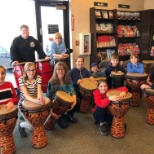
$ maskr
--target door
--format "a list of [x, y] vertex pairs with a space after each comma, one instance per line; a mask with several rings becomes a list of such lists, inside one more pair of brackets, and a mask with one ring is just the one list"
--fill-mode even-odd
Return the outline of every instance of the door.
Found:
[[69, 34], [69, 24], [68, 1], [49, 1], [44, 2], [41, 0], [37, 0], [39, 1], [35, 1], [36, 13], [36, 21], [37, 29], [38, 39], [42, 46], [45, 52], [47, 53], [48, 49], [49, 48], [50, 48], [51, 41], [53, 40], [54, 36], [55, 33], [59, 31], [62, 35], [64, 43], [65, 41], [66, 48], [68, 48], [70, 47]]

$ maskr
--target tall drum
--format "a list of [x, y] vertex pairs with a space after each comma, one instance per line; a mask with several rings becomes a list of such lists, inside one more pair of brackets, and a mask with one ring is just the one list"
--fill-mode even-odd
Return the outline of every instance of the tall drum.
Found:
[[47, 88], [48, 82], [52, 76], [53, 72], [52, 65], [51, 67], [50, 60], [42, 59], [38, 59], [40, 60], [35, 61], [38, 74], [42, 77], [42, 90], [45, 94], [47, 90]]
[[17, 108], [15, 105], [12, 109], [8, 110], [5, 106], [7, 105], [0, 105], [0, 142], [1, 150], [1, 154], [11, 154], [15, 153], [16, 149], [15, 151], [15, 146], [13, 136], [13, 131], [15, 127], [18, 116], [17, 115], [18, 111], [17, 113]]
[[97, 81], [90, 81], [90, 78], [83, 78], [79, 84], [80, 88], [80, 92], [83, 97], [81, 101], [80, 110], [81, 112], [86, 113], [89, 111], [91, 102], [92, 102], [92, 97], [93, 97], [92, 93], [96, 88], [97, 90], [97, 85], [98, 85]]
[[143, 60], [142, 62], [145, 66], [145, 73], [149, 74], [149, 73], [151, 69], [151, 65], [154, 64], [154, 60]]
[[131, 106], [136, 107], [140, 106], [140, 96], [141, 98], [140, 94], [141, 96], [140, 91], [141, 91], [140, 88], [141, 84], [145, 83], [148, 76], [148, 74], [144, 73], [143, 74], [137, 73], [126, 73], [126, 81], [131, 92], [133, 96], [133, 97], [132, 101]]
[[[132, 98], [132, 94], [128, 92], [125, 97], [123, 97], [121, 101], [112, 101], [110, 107], [109, 105], [109, 110], [110, 110], [114, 117], [113, 118], [111, 130], [111, 135], [116, 138], [123, 138], [125, 136], [124, 119], [125, 114], [127, 113], [129, 109], [129, 105]], [[112, 95], [119, 96], [121, 92], [120, 90], [110, 90], [107, 94], [106, 93], [107, 97], [114, 96]]]
[[18, 90], [20, 90], [19, 82], [18, 79], [23, 76], [23, 74], [24, 66], [26, 62], [21, 62], [23, 63], [14, 64], [13, 67], [14, 71], [14, 75], [16, 83]]

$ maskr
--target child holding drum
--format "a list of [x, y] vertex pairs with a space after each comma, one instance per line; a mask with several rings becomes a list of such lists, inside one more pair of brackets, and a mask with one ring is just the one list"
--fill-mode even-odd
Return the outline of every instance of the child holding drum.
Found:
[[[111, 57], [110, 63], [108, 67], [106, 68], [105, 72], [107, 79], [107, 81], [109, 88], [115, 88], [120, 86], [118, 85], [123, 86], [124, 84], [124, 75], [123, 71], [124, 72], [123, 68], [119, 65], [119, 56], [115, 54], [112, 54]], [[117, 72], [117, 76], [115, 79], [114, 76], [112, 78], [112, 74], [114, 75], [115, 73], [115, 76]], [[113, 79], [114, 77], [115, 81], [113, 81]], [[116, 86], [113, 86], [114, 85]]]
[[[76, 111], [78, 106], [76, 98], [76, 93], [74, 89], [73, 84], [68, 73], [68, 69], [67, 65], [63, 62], [57, 62], [55, 66], [53, 75], [50, 80], [48, 84], [47, 93], [47, 98], [48, 96], [53, 103], [54, 104], [56, 96], [56, 92], [61, 91], [63, 91], [71, 95], [72, 96], [74, 101], [71, 107], [68, 112], [62, 115], [59, 115], [53, 112], [51, 108], [51, 110], [50, 112], [52, 117], [57, 120], [57, 122], [61, 128], [66, 128], [68, 125], [68, 121], [70, 121], [72, 123], [76, 123], [77, 121], [77, 120], [74, 116], [75, 111]], [[46, 120], [45, 128], [52, 130], [52, 128], [47, 128], [48, 126], [47, 127], [49, 121]]]
[[[45, 99], [43, 98], [42, 91], [42, 80], [41, 76], [37, 75], [36, 65], [32, 62], [27, 62], [24, 67], [24, 69], [23, 76], [19, 78], [20, 91], [20, 95], [19, 106], [21, 106], [23, 101], [26, 100], [27, 100], [34, 103], [39, 104], [41, 105], [45, 103]], [[18, 128], [20, 136], [23, 137], [27, 137], [27, 132], [26, 134], [25, 128], [27, 128], [31, 130], [33, 129], [33, 127], [28, 121], [22, 113], [21, 111], [21, 113], [25, 120], [25, 122], [21, 122], [18, 124]]]
[[109, 129], [109, 125], [111, 125], [113, 117], [109, 111], [108, 106], [110, 105], [110, 101], [118, 101], [122, 99], [122, 97], [124, 97], [128, 91], [126, 87], [120, 87], [115, 89], [122, 91], [121, 92], [119, 96], [114, 96], [114, 95], [107, 98], [106, 94], [109, 90], [108, 91], [108, 86], [106, 82], [107, 81], [101, 80], [98, 83], [98, 89], [96, 89], [93, 93], [95, 105], [92, 109], [94, 118], [95, 120], [95, 124], [99, 123], [99, 127], [101, 134], [106, 135], [108, 135]]
[[18, 103], [18, 98], [15, 90], [11, 82], [7, 81], [5, 81], [6, 74], [6, 70], [4, 66], [2, 65], [0, 65], [0, 105], [5, 104], [6, 104], [6, 108], [9, 109], [13, 108], [14, 105]]

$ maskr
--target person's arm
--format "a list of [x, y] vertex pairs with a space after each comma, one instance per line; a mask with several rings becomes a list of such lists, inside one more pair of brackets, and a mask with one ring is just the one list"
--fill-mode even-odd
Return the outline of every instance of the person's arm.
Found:
[[137, 72], [143, 74], [144, 72], [144, 68], [142, 63], [138, 63], [137, 66]]

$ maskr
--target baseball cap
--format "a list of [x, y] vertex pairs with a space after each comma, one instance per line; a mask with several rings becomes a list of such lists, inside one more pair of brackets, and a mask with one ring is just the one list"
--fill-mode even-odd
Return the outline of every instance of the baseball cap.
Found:
[[91, 68], [98, 65], [97, 64], [96, 62], [91, 64]]

